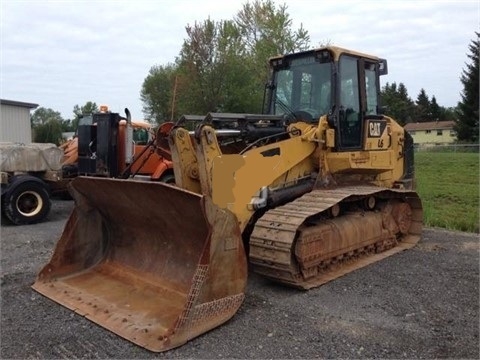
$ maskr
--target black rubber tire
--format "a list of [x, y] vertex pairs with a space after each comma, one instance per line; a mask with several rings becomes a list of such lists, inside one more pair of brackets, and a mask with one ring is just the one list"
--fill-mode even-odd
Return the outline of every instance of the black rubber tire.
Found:
[[18, 225], [33, 224], [41, 221], [49, 214], [51, 206], [51, 202], [49, 197], [49, 193], [45, 185], [37, 181], [24, 181], [17, 184], [13, 183], [10, 188], [4, 196], [3, 201], [3, 209], [6, 217], [14, 224]]
[[6, 218], [5, 210], [4, 201], [4, 196], [2, 196], [1, 199], [1, 216], [3, 221], [3, 218], [7, 219]]

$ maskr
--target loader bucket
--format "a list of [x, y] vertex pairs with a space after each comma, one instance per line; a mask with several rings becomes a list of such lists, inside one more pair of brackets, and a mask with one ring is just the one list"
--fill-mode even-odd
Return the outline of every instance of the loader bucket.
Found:
[[87, 177], [80, 177], [71, 182], [71, 192], [75, 200], [75, 207], [56, 246], [50, 262], [41, 270], [33, 287], [36, 291], [132, 342], [153, 351], [163, 351], [182, 345], [190, 339], [222, 324], [234, 315], [243, 301], [247, 275], [247, 262], [236, 217], [230, 212], [219, 208], [212, 204], [209, 198], [162, 183]]

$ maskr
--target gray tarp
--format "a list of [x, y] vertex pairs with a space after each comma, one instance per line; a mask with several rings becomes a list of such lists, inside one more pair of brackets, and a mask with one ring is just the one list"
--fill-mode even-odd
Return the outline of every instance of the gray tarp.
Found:
[[0, 170], [6, 172], [26, 172], [51, 171], [60, 170], [64, 152], [54, 144], [44, 143], [38, 143], [24, 144], [0, 142]]

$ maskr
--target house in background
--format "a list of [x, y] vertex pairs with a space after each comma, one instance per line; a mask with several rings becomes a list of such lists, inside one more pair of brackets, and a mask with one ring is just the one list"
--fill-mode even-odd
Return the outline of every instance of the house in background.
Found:
[[456, 142], [456, 133], [454, 129], [455, 121], [434, 121], [432, 122], [425, 122], [409, 123], [404, 126], [405, 130], [412, 135], [413, 139], [415, 145], [447, 145]]
[[0, 142], [16, 142], [28, 144], [32, 142], [32, 137], [30, 117], [30, 110], [38, 107], [38, 104], [29, 103], [10, 100], [0, 99]]

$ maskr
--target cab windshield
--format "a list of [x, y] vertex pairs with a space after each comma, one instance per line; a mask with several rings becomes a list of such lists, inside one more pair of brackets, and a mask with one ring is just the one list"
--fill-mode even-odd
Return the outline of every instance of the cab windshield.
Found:
[[328, 113], [332, 106], [332, 93], [331, 88], [332, 68], [329, 62], [320, 63], [313, 54], [308, 56], [298, 58], [290, 59], [287, 67], [275, 70], [273, 81], [273, 92], [270, 113], [275, 115], [292, 114], [299, 114], [304, 117], [306, 112], [313, 120], [317, 120], [320, 116]]

